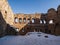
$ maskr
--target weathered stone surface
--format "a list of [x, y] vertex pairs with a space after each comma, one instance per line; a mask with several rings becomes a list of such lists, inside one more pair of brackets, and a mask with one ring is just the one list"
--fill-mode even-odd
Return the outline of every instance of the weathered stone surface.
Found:
[[[39, 13], [36, 13], [36, 14], [16, 14], [14, 15], [14, 27], [18, 29], [18, 31], [20, 34], [26, 34], [27, 32], [30, 32], [30, 31], [33, 32], [33, 31], [36, 31], [38, 32], [41, 31], [41, 32], [49, 33], [50, 34], [60, 35], [60, 6], [58, 6], [57, 11], [54, 8], [50, 8], [46, 14], [39, 14]], [[28, 18], [30, 20], [30, 23], [28, 23]], [[15, 22], [15, 20], [17, 18], [17, 22]], [[34, 19], [34, 23], [32, 23], [32, 21]], [[40, 20], [43, 21], [40, 23]], [[24, 22], [24, 18], [26, 22]], [[21, 20], [20, 19], [21, 19]], [[51, 20], [52, 20], [52, 21]], [[51, 22], [50, 21], [51, 21]], [[51, 23], [51, 24], [50, 24]], [[57, 25], [58, 24], [58, 25]]]
[[[40, 32], [41, 31], [41, 32], [49, 33], [50, 34], [60, 35], [60, 6], [58, 6], [57, 11], [54, 8], [49, 9], [48, 12], [46, 14], [35, 13], [35, 14], [15, 14], [15, 15], [13, 13], [10, 6], [9, 6], [9, 4], [8, 4], [7, 0], [0, 0], [0, 24], [1, 25], [0, 28], [1, 30], [0, 30], [0, 33], [2, 35], [6, 33], [6, 34], [16, 34], [16, 31], [18, 32], [18, 34], [26, 34], [27, 32], [34, 32], [35, 30], [36, 32]], [[7, 28], [6, 28], [6, 22], [8, 25], [7, 25]], [[10, 26], [14, 26], [14, 28]], [[52, 23], [51, 25], [50, 23]], [[16, 28], [16, 30], [14, 28]], [[32, 23], [32, 22], [34, 22]], [[6, 29], [6, 30], [5, 29]], [[5, 32], [6, 31], [6, 32]]]
[[5, 28], [6, 30], [7, 24], [12, 25], [13, 25], [14, 18], [12, 17], [14, 16], [10, 6], [9, 5], [7, 1], [8, 0], [0, 0], [0, 36], [2, 36], [6, 34], [5, 30], [6, 32]]
[[14, 17], [13, 19], [14, 15], [12, 11], [10, 6], [9, 5], [7, 0], [0, 0], [0, 10], [4, 19], [5, 20], [7, 24], [13, 25]]
[[5, 35], [5, 30], [7, 26], [6, 22], [3, 17], [0, 11], [0, 37]]

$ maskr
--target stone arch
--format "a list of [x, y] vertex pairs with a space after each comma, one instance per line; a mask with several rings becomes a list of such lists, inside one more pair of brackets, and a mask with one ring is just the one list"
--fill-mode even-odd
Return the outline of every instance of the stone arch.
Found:
[[23, 22], [26, 23], [26, 18], [23, 18]]
[[22, 18], [19, 18], [19, 23], [22, 23]]
[[18, 18], [16, 17], [15, 16], [14, 22], [17, 23], [19, 22]]
[[27, 22], [30, 23], [30, 18], [29, 19], [28, 17]]
[[33, 17], [32, 19], [32, 23], [35, 23], [35, 19]]
[[53, 24], [54, 22], [54, 20], [52, 18], [50, 21], [49, 19], [49, 24]]
[[43, 23], [41, 18], [40, 20], [40, 24], [42, 24]]

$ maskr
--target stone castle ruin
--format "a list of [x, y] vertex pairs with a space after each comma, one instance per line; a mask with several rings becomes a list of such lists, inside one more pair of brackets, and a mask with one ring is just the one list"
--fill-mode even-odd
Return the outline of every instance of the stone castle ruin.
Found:
[[14, 15], [11, 9], [11, 8], [8, 3], [7, 0], [0, 0], [0, 36], [3, 35], [7, 34], [6, 33], [6, 31], [5, 31], [7, 27], [7, 23], [8, 24], [12, 26], [13, 24], [14, 17], [13, 19]]
[[39, 13], [31, 14], [13, 14], [13, 13], [10, 6], [9, 5], [7, 0], [0, 0], [0, 36], [8, 34], [20, 34], [24, 35], [28, 32], [42, 32], [51, 34], [56, 35], [60, 35], [60, 5], [59, 5], [56, 11], [54, 8], [50, 8], [47, 12], [46, 14]]

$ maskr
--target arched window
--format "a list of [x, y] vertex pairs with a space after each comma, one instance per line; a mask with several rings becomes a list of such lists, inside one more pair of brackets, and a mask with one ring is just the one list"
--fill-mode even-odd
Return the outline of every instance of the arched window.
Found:
[[25, 23], [26, 22], [26, 18], [23, 18], [23, 22]]
[[46, 24], [46, 22], [47, 21], [43, 20], [44, 24]]
[[50, 19], [49, 24], [53, 24], [53, 20], [51, 20]]
[[43, 23], [41, 19], [40, 21], [41, 25]]
[[22, 18], [19, 18], [19, 22], [21, 23], [22, 22]]
[[25, 32], [23, 27], [22, 32]]
[[27, 22], [30, 23], [30, 19], [28, 19]]
[[32, 19], [32, 23], [34, 23], [34, 19]]
[[17, 17], [16, 16], [14, 20], [16, 24], [17, 23], [19, 22]]
[[16, 31], [19, 32], [19, 30], [20, 29], [16, 28]]

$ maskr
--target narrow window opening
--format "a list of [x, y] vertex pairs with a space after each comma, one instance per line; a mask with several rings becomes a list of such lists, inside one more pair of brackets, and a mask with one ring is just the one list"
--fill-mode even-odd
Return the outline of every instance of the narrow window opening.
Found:
[[19, 22], [21, 23], [22, 22], [22, 18], [19, 18]]
[[24, 23], [26, 22], [26, 18], [23, 19]]
[[15, 17], [15, 23], [18, 23], [19, 22], [17, 17]]
[[43, 20], [44, 24], [46, 24], [46, 22], [47, 21]]
[[28, 19], [27, 22], [30, 23], [30, 19]]
[[32, 19], [32, 23], [34, 23], [34, 19]]
[[41, 25], [43, 23], [41, 19], [40, 21]]
[[17, 33], [19, 30], [17, 27], [16, 29]]
[[51, 20], [50, 19], [49, 24], [53, 24], [53, 20]]

